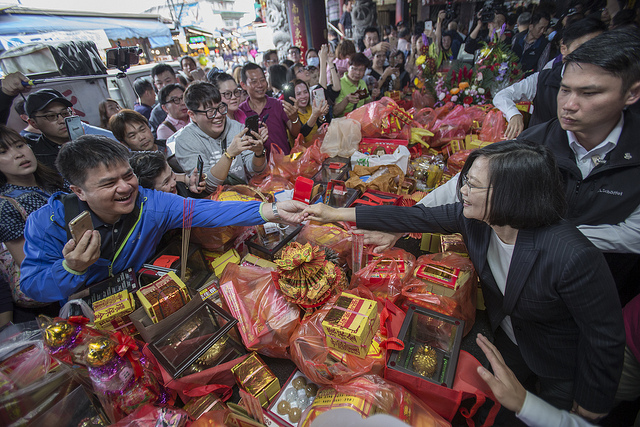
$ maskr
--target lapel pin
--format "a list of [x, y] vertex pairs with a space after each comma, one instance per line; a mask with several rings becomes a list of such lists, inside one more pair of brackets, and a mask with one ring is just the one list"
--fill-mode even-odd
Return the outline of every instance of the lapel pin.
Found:
[[632, 159], [632, 155], [629, 153], [625, 153], [624, 155], [624, 159], [628, 160]]

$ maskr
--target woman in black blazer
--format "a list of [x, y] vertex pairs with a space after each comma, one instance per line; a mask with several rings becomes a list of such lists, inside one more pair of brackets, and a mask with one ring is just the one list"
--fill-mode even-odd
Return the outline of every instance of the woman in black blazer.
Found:
[[565, 208], [564, 192], [553, 155], [544, 147], [517, 141], [504, 141], [472, 152], [462, 170], [458, 183], [459, 203], [429, 208], [422, 205], [410, 207], [383, 206], [334, 209], [324, 205], [312, 205], [305, 211], [310, 219], [324, 222], [355, 221], [358, 228], [398, 232], [461, 233], [482, 284], [485, 302], [498, 347], [509, 366], [523, 384], [535, 377], [540, 383], [540, 397], [561, 409], [571, 410], [594, 420], [611, 410], [621, 372], [625, 337], [620, 305], [614, 283], [602, 253], [572, 225], [561, 219]]

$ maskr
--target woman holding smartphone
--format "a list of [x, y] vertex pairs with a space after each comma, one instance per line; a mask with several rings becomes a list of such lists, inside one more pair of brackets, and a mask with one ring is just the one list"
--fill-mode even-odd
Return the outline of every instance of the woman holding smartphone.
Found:
[[9, 288], [0, 289], [0, 293], [12, 292], [14, 307], [13, 312], [0, 312], [0, 325], [7, 321], [22, 322], [34, 319], [37, 314], [57, 315], [60, 308], [58, 304], [41, 304], [29, 299], [23, 295], [19, 288], [20, 276], [20, 265], [25, 256], [23, 251], [24, 241], [24, 230], [28, 215], [46, 204], [49, 197], [54, 193], [64, 188], [63, 181], [58, 174], [37, 161], [31, 149], [17, 131], [0, 124], [0, 218], [0, 275], [3, 276], [1, 281], [8, 284]]
[[[318, 125], [328, 121], [326, 117], [329, 111], [329, 106], [327, 102], [324, 98], [319, 96], [312, 102], [310, 92], [307, 83], [299, 79], [294, 81], [295, 98], [298, 102], [298, 116], [303, 124], [300, 132], [304, 137], [306, 142], [310, 142], [318, 129]], [[320, 88], [320, 89], [324, 95], [324, 89]]]
[[216, 73], [211, 76], [210, 82], [216, 86], [220, 92], [222, 97], [222, 101], [228, 106], [227, 117], [244, 124], [246, 119], [246, 115], [243, 111], [239, 110], [243, 90], [236, 82], [232, 76], [226, 73]]

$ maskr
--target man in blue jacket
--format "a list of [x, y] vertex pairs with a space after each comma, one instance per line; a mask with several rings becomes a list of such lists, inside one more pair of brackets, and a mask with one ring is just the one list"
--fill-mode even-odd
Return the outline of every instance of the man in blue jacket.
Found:
[[[126, 147], [106, 137], [94, 135], [86, 135], [62, 146], [55, 165], [70, 184], [73, 194], [57, 193], [50, 198], [48, 203], [28, 218], [25, 230], [25, 258], [21, 267], [21, 288], [25, 294], [38, 301], [45, 302], [62, 301], [82, 287], [90, 285], [131, 267], [136, 271], [152, 256], [161, 237], [167, 230], [183, 227], [184, 212], [192, 212], [192, 227], [218, 227], [232, 225], [250, 226], [270, 221], [300, 222], [303, 217], [299, 213], [307, 205], [293, 201], [268, 204], [257, 202], [219, 202], [208, 200], [185, 199], [179, 196], [138, 187], [138, 181], [128, 162], [129, 152]], [[94, 231], [86, 231], [77, 242], [67, 233], [67, 224], [76, 214], [85, 210], [91, 214]]]

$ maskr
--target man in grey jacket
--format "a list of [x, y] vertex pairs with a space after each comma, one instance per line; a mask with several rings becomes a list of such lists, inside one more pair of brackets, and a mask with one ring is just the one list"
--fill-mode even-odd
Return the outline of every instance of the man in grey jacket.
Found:
[[198, 82], [189, 86], [183, 96], [192, 122], [172, 136], [167, 142], [167, 146], [175, 146], [174, 151], [180, 166], [185, 170], [192, 170], [196, 167], [198, 156], [202, 157], [207, 172], [206, 192], [213, 192], [219, 185], [226, 184], [232, 185], [248, 183], [250, 177], [264, 171], [266, 164], [264, 142], [268, 137], [267, 126], [261, 125], [258, 133], [251, 132], [238, 122], [227, 117], [227, 105], [221, 101], [221, 94], [215, 86], [207, 82]]

